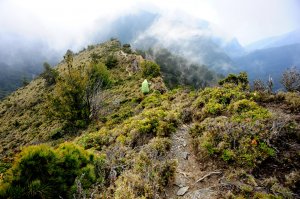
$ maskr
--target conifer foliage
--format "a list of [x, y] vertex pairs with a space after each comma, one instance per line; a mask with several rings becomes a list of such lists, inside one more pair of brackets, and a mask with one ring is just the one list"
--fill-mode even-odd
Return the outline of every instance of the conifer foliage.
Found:
[[54, 89], [53, 93], [49, 98], [49, 104], [50, 114], [56, 118], [62, 121], [68, 127], [74, 127], [78, 128], [85, 127], [89, 122], [94, 113], [95, 113], [98, 101], [96, 99], [102, 89], [106, 87], [110, 84], [109, 73], [105, 65], [101, 63], [92, 63], [87, 66], [82, 66], [78, 68], [74, 68], [72, 63], [73, 61], [73, 54], [71, 51], [67, 51], [66, 55], [64, 57], [67, 64], [67, 71], [59, 76]]

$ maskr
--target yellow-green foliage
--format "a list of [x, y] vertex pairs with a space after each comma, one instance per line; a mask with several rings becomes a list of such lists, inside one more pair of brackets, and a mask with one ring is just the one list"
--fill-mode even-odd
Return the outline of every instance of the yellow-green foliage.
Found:
[[246, 120], [254, 121], [258, 120], [267, 119], [271, 117], [271, 113], [266, 109], [261, 107], [253, 101], [247, 100], [248, 99], [244, 99], [233, 103], [228, 107], [228, 109], [233, 116], [232, 115], [232, 119], [239, 122], [243, 122]]
[[269, 135], [270, 124], [266, 124], [262, 121], [257, 120], [255, 123], [246, 122], [242, 123], [238, 123], [233, 120], [232, 122], [228, 117], [221, 116], [214, 118], [208, 118], [199, 124], [195, 124], [191, 131], [192, 134], [195, 139], [194, 143], [202, 157], [207, 157], [211, 155], [220, 157], [222, 159], [227, 162], [243, 166], [248, 166], [253, 167], [268, 157], [275, 155], [275, 150], [267, 144], [267, 142]]
[[253, 197], [253, 199], [282, 199], [283, 197], [272, 194], [269, 194], [261, 192], [257, 192]]
[[250, 87], [249, 86], [248, 76], [246, 72], [243, 72], [239, 73], [239, 75], [231, 74], [230, 74], [224, 79], [219, 81], [220, 86], [221, 85], [228, 84], [232, 84], [236, 86], [240, 86], [242, 89], [246, 89]]
[[289, 107], [292, 112], [299, 112], [300, 110], [300, 97], [299, 93], [293, 92], [295, 93], [291, 92], [289, 92], [285, 94], [285, 102]]
[[[193, 104], [194, 110], [194, 114], [201, 123], [196, 123], [191, 130], [194, 140], [195, 145], [199, 153], [202, 157], [217, 156], [226, 162], [253, 167], [268, 157], [275, 155], [275, 150], [267, 144], [267, 141], [270, 133], [269, 129], [271, 124], [272, 114], [266, 109], [260, 106], [251, 99], [251, 95], [241, 90], [241, 87], [237, 86], [231, 86], [230, 84], [226, 84], [222, 87], [212, 88], [207, 88], [200, 92]], [[219, 116], [223, 114], [227, 116]]]
[[193, 105], [192, 105], [196, 112], [195, 113], [196, 116], [203, 119], [210, 115], [212, 116], [216, 116], [222, 114], [227, 108], [229, 104], [234, 102], [238, 100], [244, 99], [247, 97], [245, 92], [244, 92], [238, 87], [217, 87], [213, 88], [206, 88], [202, 91], [198, 93], [198, 97], [197, 98], [193, 103]]
[[63, 143], [54, 149], [46, 145], [31, 146], [24, 148], [20, 154], [16, 158], [14, 162], [13, 167], [6, 172], [3, 180], [0, 184], [0, 196], [14, 198], [53, 198], [59, 195], [65, 198], [72, 198], [72, 192], [76, 191], [76, 186], [74, 186], [75, 178], [84, 174], [84, 177], [81, 182], [83, 188], [88, 188], [92, 183], [96, 182], [96, 177], [102, 183], [104, 179], [103, 176], [99, 176], [94, 167], [94, 165], [100, 166], [104, 164], [103, 159], [94, 158], [94, 156], [83, 149], [71, 143]]
[[168, 137], [171, 133], [175, 131], [178, 124], [178, 115], [172, 111], [168, 111], [158, 108], [151, 109], [147, 109], [138, 115], [125, 120], [124, 122], [118, 125], [111, 129], [107, 129], [103, 128], [97, 132], [90, 134], [84, 135], [77, 141], [86, 148], [100, 149], [104, 146], [110, 145], [116, 141], [117, 142], [125, 145], [134, 147], [146, 144], [150, 139], [156, 136], [163, 137]]
[[121, 177], [120, 176], [116, 182], [116, 190], [114, 196], [116, 198], [153, 198], [163, 190], [173, 179], [175, 172], [176, 166], [176, 162], [169, 160], [165, 160], [164, 156], [170, 148], [170, 141], [166, 138], [154, 138], [144, 148], [137, 156], [134, 160], [134, 164], [132, 169], [127, 172], [123, 173]]
[[143, 77], [148, 78], [152, 78], [156, 77], [160, 75], [160, 68], [156, 63], [146, 60], [143, 63], [142, 61], [142, 65], [141, 65]]

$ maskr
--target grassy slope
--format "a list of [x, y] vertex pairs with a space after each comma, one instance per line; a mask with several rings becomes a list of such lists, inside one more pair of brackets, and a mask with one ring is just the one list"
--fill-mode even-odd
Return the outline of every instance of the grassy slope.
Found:
[[[99, 55], [99, 60], [103, 62], [109, 54], [114, 53], [117, 57], [119, 62], [118, 66], [110, 70], [114, 82], [111, 87], [101, 92], [98, 117], [92, 122], [88, 128], [75, 134], [67, 134], [58, 139], [51, 138], [56, 129], [61, 127], [60, 121], [49, 120], [46, 116], [44, 106], [47, 93], [51, 93], [51, 88], [45, 88], [43, 79], [39, 78], [33, 81], [27, 86], [18, 90], [0, 102], [0, 154], [4, 161], [10, 162], [9, 158], [19, 151], [22, 146], [44, 142], [56, 145], [67, 140], [72, 141], [96, 154], [102, 154], [106, 157], [108, 173], [116, 172], [118, 179], [108, 178], [104, 187], [98, 188], [96, 195], [104, 197], [127, 198], [146, 195], [151, 199], [156, 194], [160, 195], [172, 179], [175, 163], [165, 157], [172, 144], [169, 136], [183, 123], [193, 123], [191, 133], [193, 140], [195, 153], [199, 161], [204, 164], [211, 161], [226, 174], [224, 183], [229, 185], [219, 189], [221, 195], [229, 191], [228, 197], [241, 194], [247, 197], [253, 196], [257, 192], [268, 192], [286, 197], [290, 197], [287, 187], [295, 191], [294, 187], [299, 181], [299, 155], [296, 150], [299, 145], [299, 137], [295, 136], [299, 130], [299, 94], [264, 95], [257, 95], [253, 93], [241, 91], [236, 88], [209, 88], [199, 92], [182, 89], [173, 90], [162, 94], [156, 90], [145, 97], [140, 91], [140, 85], [143, 80], [142, 74], [132, 68], [132, 61], [137, 60], [140, 64], [143, 60], [140, 56], [122, 53], [121, 49], [115, 41], [111, 41], [80, 53], [74, 57], [74, 68], [92, 61], [90, 57], [93, 52]], [[231, 144], [230, 137], [222, 137], [224, 129], [230, 132], [230, 124], [236, 122], [243, 124], [248, 128], [253, 123], [249, 118], [254, 114], [259, 117], [256, 121], [268, 122], [265, 126], [266, 135], [255, 129], [248, 129], [255, 132], [255, 138], [248, 134], [238, 138], [244, 143], [248, 143], [248, 135], [252, 146], [245, 151], [241, 149], [235, 150], [227, 147]], [[275, 119], [289, 116], [287, 124], [293, 123], [291, 131], [290, 126], [282, 132], [283, 136], [272, 140], [270, 146], [279, 147], [280, 151], [273, 156], [273, 149], [266, 154], [264, 150], [256, 149], [254, 139], [260, 142], [266, 142], [272, 134], [272, 121], [283, 122]], [[239, 105], [238, 100], [248, 99], [253, 106], [249, 106], [250, 112], [237, 112]], [[162, 91], [166, 89], [160, 76], [151, 80], [152, 87]], [[274, 169], [264, 176], [260, 173], [273, 165], [286, 168], [280, 174]], [[249, 165], [245, 165], [240, 157], [253, 154], [256, 156], [248, 157]], [[62, 62], [56, 68], [61, 72], [66, 69], [66, 65]], [[279, 112], [283, 110], [294, 110], [294, 112], [285, 112], [283, 116], [277, 117]], [[266, 111], [261, 106], [253, 105], [254, 100], [272, 111]], [[284, 179], [286, 175], [295, 175], [292, 180]], [[217, 139], [207, 136], [212, 134], [212, 130]], [[282, 156], [285, 152], [291, 155], [287, 157]], [[239, 128], [235, 123], [238, 132], [243, 133]], [[260, 186], [265, 187], [260, 190], [255, 189]], [[284, 165], [282, 161], [291, 161]], [[224, 138], [225, 144], [219, 141]], [[226, 97], [232, 99], [229, 102]], [[268, 180], [273, 182], [264, 182]]]

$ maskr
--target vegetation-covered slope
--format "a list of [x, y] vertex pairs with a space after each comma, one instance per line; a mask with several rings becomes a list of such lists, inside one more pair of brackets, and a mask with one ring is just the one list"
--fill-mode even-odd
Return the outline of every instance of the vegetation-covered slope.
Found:
[[[159, 66], [131, 52], [128, 45], [121, 45], [116, 39], [103, 44], [94, 46], [74, 56], [69, 52], [55, 70], [49, 70], [25, 87], [17, 91], [1, 102], [0, 135], [1, 158], [0, 165], [0, 198], [86, 198], [168, 198], [182, 195], [176, 192], [183, 186], [180, 176], [188, 178], [184, 188], [191, 191], [185, 197], [192, 198], [199, 194], [206, 198], [298, 198], [299, 174], [299, 110], [300, 98], [298, 92], [272, 94], [262, 91], [250, 91], [246, 74], [232, 75], [222, 81], [218, 87], [209, 87], [196, 91], [184, 87], [171, 90], [167, 89], [160, 74]], [[151, 82], [150, 93], [143, 95], [140, 88], [145, 77]], [[177, 151], [190, 151], [191, 159], [187, 154], [183, 159], [173, 154]], [[192, 169], [201, 169], [201, 173], [209, 173], [201, 179], [198, 171]], [[177, 140], [182, 140], [183, 145], [178, 145]], [[210, 177], [212, 171], [219, 175]], [[193, 172], [186, 175], [186, 171]]]

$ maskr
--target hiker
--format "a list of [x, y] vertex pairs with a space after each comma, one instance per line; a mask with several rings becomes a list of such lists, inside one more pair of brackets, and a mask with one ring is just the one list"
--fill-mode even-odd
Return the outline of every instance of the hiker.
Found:
[[146, 80], [148, 79], [145, 79], [142, 84], [141, 90], [143, 94], [148, 94], [150, 90], [149, 85], [152, 85]]

